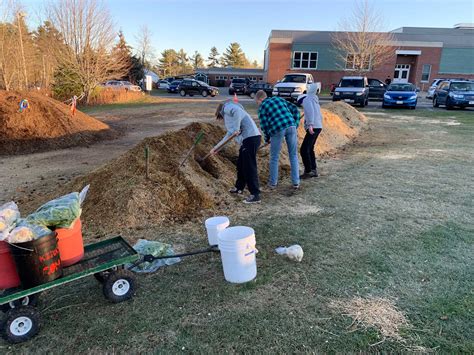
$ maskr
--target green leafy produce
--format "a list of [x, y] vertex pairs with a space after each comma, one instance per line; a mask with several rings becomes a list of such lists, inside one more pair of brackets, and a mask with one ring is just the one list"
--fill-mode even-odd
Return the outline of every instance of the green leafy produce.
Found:
[[45, 226], [59, 228], [70, 228], [76, 219], [80, 217], [81, 213], [81, 207], [79, 193], [74, 192], [50, 201], [43, 205], [27, 217], [26, 221], [30, 223]]

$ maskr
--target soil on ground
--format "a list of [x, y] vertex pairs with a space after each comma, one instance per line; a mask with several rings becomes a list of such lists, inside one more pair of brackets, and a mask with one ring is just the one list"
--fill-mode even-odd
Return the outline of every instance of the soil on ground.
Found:
[[[228, 190], [235, 183], [238, 148], [236, 144], [231, 143], [217, 155], [209, 158], [203, 162], [199, 160], [226, 134], [221, 124], [216, 124], [195, 122], [177, 131], [169, 132], [159, 136], [146, 138], [132, 149], [105, 165], [87, 174], [77, 178], [52, 194], [36, 199], [30, 199], [24, 209], [31, 210], [47, 200], [60, 194], [79, 190], [87, 184], [91, 185], [88, 196], [84, 205], [82, 217], [86, 230], [95, 231], [96, 236], [117, 232], [126, 228], [142, 228], [192, 220], [213, 213], [224, 213], [235, 204], [235, 197], [229, 194]], [[318, 155], [330, 153], [350, 142], [366, 124], [366, 117], [345, 103], [330, 104], [322, 111], [324, 129], [318, 144]], [[258, 154], [258, 163], [260, 182], [263, 187], [267, 182], [269, 149], [264, 147]], [[280, 158], [280, 176], [288, 176], [289, 164], [285, 147]], [[204, 133], [204, 137], [191, 154], [186, 163], [180, 166], [200, 130]], [[149, 150], [149, 175], [146, 179], [146, 167], [145, 150], [147, 146]], [[299, 130], [299, 139], [302, 140], [305, 133], [302, 121]]]
[[[44, 95], [40, 93], [30, 92], [0, 91], [0, 155], [21, 154], [70, 147], [80, 145], [87, 145], [104, 139], [116, 137], [116, 133], [106, 124], [79, 111], [72, 116], [69, 106]], [[20, 104], [24, 98], [28, 101], [29, 107], [24, 109], [20, 113]]]

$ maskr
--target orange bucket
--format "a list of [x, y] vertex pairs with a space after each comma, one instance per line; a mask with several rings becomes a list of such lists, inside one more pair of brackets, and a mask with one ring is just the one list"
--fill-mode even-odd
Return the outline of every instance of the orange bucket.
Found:
[[16, 287], [20, 285], [20, 281], [19, 277], [14, 260], [9, 247], [8, 243], [0, 241], [0, 289], [7, 289]]
[[54, 231], [57, 233], [58, 244], [58, 248], [60, 253], [60, 257], [62, 264], [64, 267], [72, 265], [78, 262], [83, 258], [84, 254], [84, 250], [82, 232], [82, 225], [80, 219], [77, 219], [69, 229], [65, 228], [59, 228]]

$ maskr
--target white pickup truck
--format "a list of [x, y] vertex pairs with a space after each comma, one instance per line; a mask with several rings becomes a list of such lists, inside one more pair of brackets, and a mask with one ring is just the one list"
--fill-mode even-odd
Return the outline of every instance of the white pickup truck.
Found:
[[312, 75], [304, 73], [289, 73], [284, 76], [282, 80], [279, 80], [273, 88], [272, 96], [279, 96], [290, 101], [297, 101], [298, 96], [305, 94], [307, 90], [307, 86], [314, 83], [318, 86], [317, 93], [320, 93], [321, 89], [321, 83], [317, 82], [315, 83]]

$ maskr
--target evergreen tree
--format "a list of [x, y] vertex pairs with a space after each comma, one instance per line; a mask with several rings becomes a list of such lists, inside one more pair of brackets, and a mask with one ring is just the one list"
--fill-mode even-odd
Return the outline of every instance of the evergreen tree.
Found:
[[185, 49], [180, 49], [177, 53], [178, 75], [179, 74], [187, 74], [192, 71], [192, 67], [190, 63], [189, 58], [187, 54], [184, 50]]
[[208, 58], [208, 67], [211, 68], [218, 67], [220, 63], [219, 55], [220, 55], [216, 47], [215, 46], [211, 48]]
[[196, 70], [199, 68], [203, 68], [204, 66], [204, 61], [202, 56], [199, 52], [195, 51], [193, 57], [192, 55], [191, 60], [194, 70]]
[[247, 66], [248, 66], [248, 61], [246, 58], [244, 53], [241, 48], [239, 43], [234, 42], [229, 45], [229, 46], [226, 50], [223, 55], [222, 61], [225, 66], [229, 66], [237, 68], [241, 68]]
[[132, 55], [132, 51], [131, 46], [128, 45], [126, 41], [122, 31], [119, 31], [119, 41], [113, 49], [117, 58], [121, 59], [126, 63], [127, 71], [120, 80], [127, 80], [135, 84], [142, 80], [144, 76], [144, 67], [141, 60], [135, 56]]
[[159, 68], [163, 75], [164, 76], [173, 76], [177, 74], [178, 70], [178, 53], [173, 49], [166, 49], [161, 53], [161, 57], [159, 60]]

